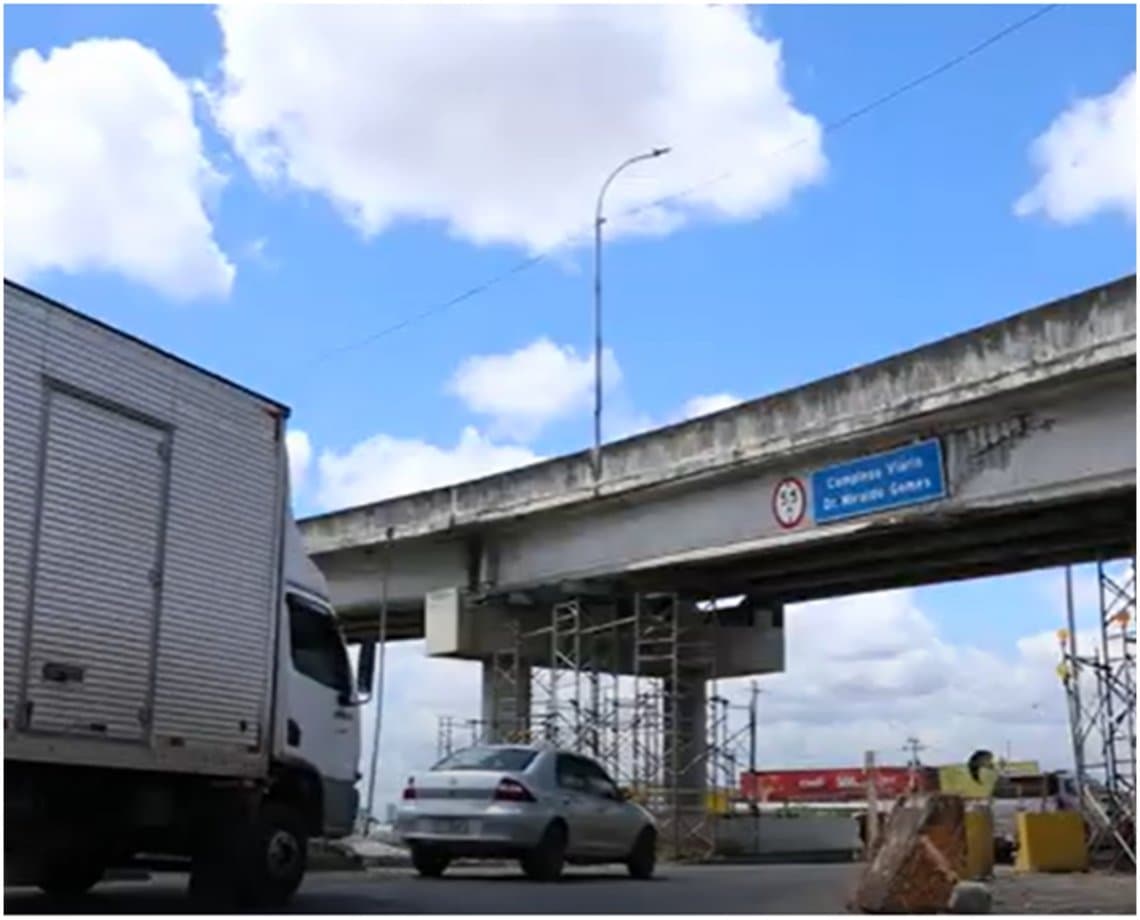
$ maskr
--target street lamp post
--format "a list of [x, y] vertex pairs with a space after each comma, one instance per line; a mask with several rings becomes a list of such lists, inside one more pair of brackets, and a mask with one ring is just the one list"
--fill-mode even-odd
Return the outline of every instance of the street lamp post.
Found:
[[670, 152], [671, 148], [663, 146], [627, 159], [611, 172], [601, 187], [597, 200], [594, 225], [595, 235], [594, 321], [595, 329], [594, 367], [595, 377], [594, 440], [592, 456], [592, 467], [595, 484], [601, 479], [601, 452], [602, 378], [602, 350], [603, 346], [602, 323], [602, 230], [605, 219], [603, 215], [604, 197], [610, 185], [623, 170], [636, 163], [662, 156]]

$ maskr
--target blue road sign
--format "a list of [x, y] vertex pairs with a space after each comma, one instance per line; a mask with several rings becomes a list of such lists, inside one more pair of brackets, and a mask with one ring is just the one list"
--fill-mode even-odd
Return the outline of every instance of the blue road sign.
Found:
[[811, 476], [813, 515], [816, 523], [825, 523], [901, 507], [939, 500], [947, 495], [944, 475], [940, 441], [933, 439], [880, 454], [865, 457], [828, 467], [815, 472]]

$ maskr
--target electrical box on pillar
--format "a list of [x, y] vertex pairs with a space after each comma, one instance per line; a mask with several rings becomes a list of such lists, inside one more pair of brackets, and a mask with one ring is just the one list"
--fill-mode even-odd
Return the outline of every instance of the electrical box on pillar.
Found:
[[451, 587], [429, 592], [425, 597], [425, 636], [428, 655], [437, 656], [461, 655], [463, 648], [461, 598], [459, 588]]

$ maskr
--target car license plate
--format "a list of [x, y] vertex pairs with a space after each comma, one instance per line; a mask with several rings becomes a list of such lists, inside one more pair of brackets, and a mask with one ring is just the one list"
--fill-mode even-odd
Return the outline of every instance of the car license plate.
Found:
[[469, 823], [466, 819], [450, 818], [442, 818], [438, 819], [433, 819], [430, 824], [430, 830], [435, 833], [441, 834], [458, 835], [466, 835], [469, 831]]

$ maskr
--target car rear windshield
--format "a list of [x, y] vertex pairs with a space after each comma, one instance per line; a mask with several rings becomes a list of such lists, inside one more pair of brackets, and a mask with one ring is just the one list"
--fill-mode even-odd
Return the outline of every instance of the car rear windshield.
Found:
[[523, 748], [472, 747], [455, 752], [435, 765], [432, 769], [437, 771], [476, 770], [511, 772], [519, 772], [525, 770], [534, 759], [537, 752]]

